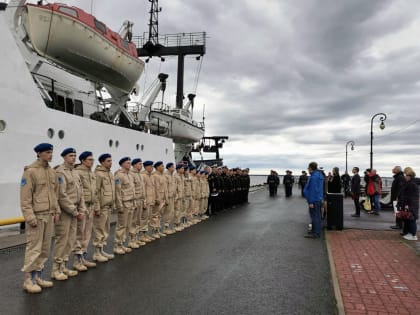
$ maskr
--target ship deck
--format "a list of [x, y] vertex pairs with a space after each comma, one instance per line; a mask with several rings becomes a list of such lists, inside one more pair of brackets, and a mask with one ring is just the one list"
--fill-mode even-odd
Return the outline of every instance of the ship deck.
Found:
[[[1, 313], [8, 314], [72, 314], [76, 312], [80, 314], [258, 314], [337, 314], [337, 309], [325, 238], [315, 240], [303, 238], [309, 219], [307, 205], [296, 188], [292, 198], [286, 199], [282, 195], [271, 199], [264, 188], [250, 193], [250, 203], [219, 214], [184, 231], [153, 242], [129, 254], [117, 257], [111, 261], [61, 283], [55, 282], [53, 289], [45, 289], [40, 295], [29, 295], [22, 290], [23, 274], [19, 271], [23, 262], [24, 245], [9, 247], [8, 238], [23, 239], [20, 235], [11, 236], [3, 234], [0, 238], [2, 292], [0, 299], [2, 306]], [[358, 221], [348, 216], [352, 211], [352, 202], [348, 197], [345, 201], [345, 227], [376, 229], [387, 229], [392, 222], [392, 212], [384, 212], [380, 217], [363, 215]], [[49, 275], [51, 264], [49, 260], [45, 274]]]

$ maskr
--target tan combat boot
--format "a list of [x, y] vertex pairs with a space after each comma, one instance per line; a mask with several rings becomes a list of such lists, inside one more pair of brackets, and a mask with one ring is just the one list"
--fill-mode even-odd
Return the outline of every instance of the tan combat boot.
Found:
[[110, 260], [114, 259], [114, 255], [112, 254], [110, 254], [104, 251], [102, 246], [101, 248], [101, 252], [102, 256], [106, 257], [109, 261]]
[[132, 252], [132, 248], [124, 246], [123, 244], [122, 246], [121, 246], [125, 253], [131, 253]]
[[131, 234], [130, 237], [129, 235], [130, 240], [128, 244], [128, 247], [133, 249], [137, 249], [141, 246], [137, 244], [136, 236]]
[[59, 281], [63, 281], [68, 279], [68, 276], [63, 273], [61, 269], [61, 265], [58, 263], [54, 262], [52, 271], [51, 278]]
[[102, 255], [101, 250], [101, 248], [99, 247], [95, 247], [95, 251], [93, 256], [93, 260], [99, 262], [107, 262], [108, 260], [108, 258]]
[[159, 228], [158, 232], [161, 237], [164, 237], [168, 235], [164, 233], [163, 233]]
[[135, 236], [136, 242], [136, 244], [140, 247], [146, 245], [146, 242], [142, 241], [141, 238], [142, 237], [140, 233], [141, 233], [141, 232]]
[[157, 229], [153, 229], [152, 235], [151, 236], [156, 239], [160, 239], [160, 237], [159, 230]]
[[82, 261], [83, 265], [84, 265], [88, 268], [92, 268], [96, 267], [96, 263], [92, 262], [87, 259], [87, 253], [85, 253], [87, 252], [83, 253], [82, 257]]
[[176, 233], [176, 231], [172, 229], [171, 230], [169, 226], [166, 226], [163, 231], [163, 233], [167, 235], [171, 235], [175, 233]]
[[80, 254], [75, 254], [74, 257], [73, 268], [80, 272], [87, 271], [88, 268], [83, 264], [82, 259], [82, 255]]
[[179, 232], [184, 230], [184, 226], [183, 228], [181, 224], [176, 224], [174, 230], [175, 228], [175, 231]]
[[65, 262], [61, 264], [61, 269], [63, 273], [69, 277], [73, 277], [78, 275], [78, 271], [70, 269], [67, 268], [65, 264], [67, 263]]
[[23, 289], [27, 291], [29, 293], [40, 293], [42, 290], [42, 288], [37, 284], [35, 279], [36, 273], [36, 271], [31, 271], [33, 272], [25, 273], [25, 278], [23, 286]]
[[117, 245], [119, 246], [114, 247], [114, 253], [120, 255], [124, 255], [126, 253], [124, 249], [123, 250], [122, 245]]
[[53, 282], [42, 279], [42, 271], [37, 271], [36, 275], [35, 276], [36, 283], [42, 288], [49, 288], [53, 287]]
[[[155, 239], [152, 235], [146, 234], [149, 232], [145, 232], [145, 237], [150, 240], [150, 242], [155, 240]], [[153, 229], [152, 232], [153, 234]]]
[[148, 243], [152, 241], [147, 235], [146, 232], [140, 232], [140, 239], [139, 239], [141, 242]]

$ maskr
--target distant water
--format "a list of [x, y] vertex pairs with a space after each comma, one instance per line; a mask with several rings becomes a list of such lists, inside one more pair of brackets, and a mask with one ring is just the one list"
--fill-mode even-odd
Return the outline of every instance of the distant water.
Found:
[[[260, 185], [266, 183], [267, 177], [269, 175], [250, 175], [250, 180], [251, 186]], [[387, 188], [391, 187], [392, 181], [393, 179], [389, 177], [382, 177], [383, 187], [386, 188]], [[297, 184], [299, 176], [295, 177], [295, 184], [296, 182]], [[283, 176], [280, 175], [280, 183], [282, 183]]]

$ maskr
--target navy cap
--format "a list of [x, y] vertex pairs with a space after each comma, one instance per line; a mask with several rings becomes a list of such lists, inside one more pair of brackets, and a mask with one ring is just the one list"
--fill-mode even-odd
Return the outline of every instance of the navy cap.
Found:
[[191, 165], [189, 166], [189, 170], [195, 170], [196, 169], [195, 166]]
[[207, 175], [210, 173], [206, 171], [205, 172], [204, 170], [204, 174]]
[[139, 158], [136, 158], [132, 160], [131, 164], [134, 165], [143, 161]]
[[120, 167], [124, 162], [129, 161], [131, 161], [131, 158], [129, 157], [124, 157], [119, 160], [119, 162]]
[[76, 150], [73, 148], [67, 148], [63, 150], [61, 154], [62, 157], [66, 156], [68, 154], [72, 153], [76, 153]]
[[166, 164], [166, 169], [168, 169], [173, 166], [174, 166], [174, 163], [170, 162]]
[[203, 174], [205, 173], [205, 171], [201, 171], [198, 173]]
[[187, 163], [185, 166], [184, 164], [184, 170], [189, 170], [189, 167]]
[[41, 143], [34, 147], [34, 149], [35, 153], [40, 153], [46, 151], [53, 150], [53, 145], [52, 145], [48, 143]]
[[154, 163], [154, 167], [156, 168], [160, 166], [161, 165], [163, 165], [163, 162], [162, 161], [158, 161]]
[[93, 156], [92, 152], [88, 151], [86, 151], [82, 152], [79, 156], [79, 160], [82, 161], [86, 159], [87, 157], [92, 156]]
[[146, 166], [144, 167], [149, 166], [153, 165], [153, 161], [148, 160], [144, 162], [143, 161], [143, 166]]
[[101, 155], [100, 155], [98, 159], [100, 163], [101, 163], [107, 159], [107, 158], [111, 158], [111, 155], [109, 153], [105, 153]]
[[176, 167], [176, 169], [184, 168], [184, 165], [182, 164], [177, 164]]

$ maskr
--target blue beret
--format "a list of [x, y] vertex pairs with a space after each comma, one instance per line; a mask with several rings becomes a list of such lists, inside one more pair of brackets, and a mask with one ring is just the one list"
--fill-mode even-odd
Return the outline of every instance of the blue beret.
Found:
[[72, 153], [76, 153], [76, 150], [73, 148], [67, 148], [63, 150], [61, 154], [62, 157], [66, 156], [68, 154]]
[[203, 174], [205, 173], [205, 171], [201, 171], [198, 173]]
[[189, 168], [188, 164], [184, 165], [184, 170], [188, 170]]
[[41, 143], [34, 147], [34, 149], [35, 153], [40, 153], [46, 151], [53, 150], [53, 145], [52, 145], [48, 143]]
[[86, 151], [82, 152], [79, 156], [79, 160], [82, 161], [86, 159], [87, 157], [92, 156], [93, 156], [92, 152], [88, 151]]
[[119, 162], [120, 167], [124, 162], [129, 161], [131, 161], [130, 157], [124, 157], [119, 160]]
[[182, 164], [177, 164], [176, 167], [176, 169], [184, 168], [184, 165]]
[[166, 164], [166, 169], [168, 169], [174, 165], [174, 163], [170, 162]]
[[163, 164], [163, 162], [161, 161], [157, 161], [156, 163], [155, 161], [154, 167], [156, 168]]
[[101, 163], [107, 159], [107, 158], [111, 158], [111, 155], [109, 153], [105, 153], [101, 155], [100, 155], [98, 159], [100, 163]]
[[191, 165], [189, 166], [189, 170], [193, 170], [196, 169], [195, 166]]
[[134, 165], [143, 161], [139, 158], [136, 158], [132, 160], [131, 164]]
[[144, 167], [149, 166], [153, 165], [153, 161], [148, 160], [144, 162], [143, 161], [143, 166], [146, 166]]

